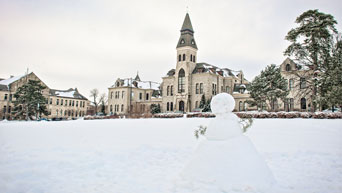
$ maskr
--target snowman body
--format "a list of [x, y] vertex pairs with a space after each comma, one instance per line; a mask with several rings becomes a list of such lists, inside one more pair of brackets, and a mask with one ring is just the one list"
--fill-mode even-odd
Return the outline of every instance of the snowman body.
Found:
[[241, 191], [245, 190], [260, 191], [264, 191], [270, 188], [275, 181], [273, 175], [265, 162], [261, 157], [250, 140], [243, 134], [237, 117], [232, 111], [236, 103], [230, 94], [222, 93], [217, 95], [212, 99], [211, 106], [213, 112], [217, 116], [210, 122], [205, 135], [206, 139], [201, 142], [194, 153], [191, 160], [182, 171], [181, 176], [183, 184], [187, 184], [193, 188], [206, 187], [210, 186], [214, 192], [215, 188], [226, 191], [237, 190]]

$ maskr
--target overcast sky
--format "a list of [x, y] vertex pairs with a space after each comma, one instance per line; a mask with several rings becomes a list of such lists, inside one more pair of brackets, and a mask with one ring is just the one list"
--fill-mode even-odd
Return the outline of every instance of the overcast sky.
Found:
[[161, 77], [166, 75], [167, 71], [176, 66], [176, 45], [180, 35], [180, 31], [186, 12], [187, 5], [194, 30], [196, 42], [198, 46], [198, 62], [206, 62], [221, 67], [225, 67], [235, 70], [243, 70], [247, 79], [251, 80], [267, 65], [272, 63], [279, 64], [285, 59], [283, 52], [289, 44], [284, 38], [288, 31], [297, 26], [294, 22], [297, 16], [309, 9], [318, 9], [322, 12], [332, 14], [338, 22], [337, 28], [341, 33], [342, 13], [342, 5], [341, 0], [288, 0], [284, 1], [262, 0], [210, 0], [120, 0], [97, 1], [83, 0], [0, 0], [0, 78], [7, 78], [11, 75], [19, 75], [24, 74], [27, 68], [37, 74], [50, 88], [59, 89], [77, 88], [88, 98], [91, 88], [97, 88], [102, 92], [108, 92], [107, 88], [111, 86], [117, 78], [135, 77], [138, 70], [142, 80], [149, 80], [161, 82]]

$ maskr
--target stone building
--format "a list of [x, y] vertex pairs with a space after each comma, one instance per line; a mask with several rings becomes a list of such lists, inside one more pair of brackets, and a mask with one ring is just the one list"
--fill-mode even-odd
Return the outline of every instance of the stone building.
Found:
[[179, 40], [176, 47], [177, 53], [176, 60], [177, 58], [176, 68], [169, 71], [165, 77], [162, 77], [162, 112], [187, 112], [196, 111], [199, 107], [202, 95], [208, 100], [218, 93], [225, 92], [232, 94], [236, 101], [235, 111], [241, 111], [253, 109], [254, 108], [248, 107], [246, 100], [250, 98], [247, 90], [249, 82], [245, 79], [242, 71], [235, 71], [228, 68], [220, 68], [213, 65], [201, 62], [202, 63], [197, 63], [197, 54], [198, 48], [194, 36], [194, 32], [189, 15], [187, 12], [180, 32], [181, 32]]
[[84, 116], [87, 108], [88, 108], [89, 102], [84, 96], [79, 93], [77, 89], [70, 89], [65, 91], [61, 90], [57, 90], [51, 89], [32, 72], [26, 75], [16, 76], [12, 76], [8, 79], [4, 79], [0, 80], [0, 119], [13, 119], [12, 113], [14, 106], [13, 101], [15, 100], [14, 95], [18, 88], [25, 84], [29, 80], [35, 80], [39, 81], [42, 85], [46, 87], [42, 93], [45, 98], [47, 98], [47, 108], [49, 112], [48, 118], [76, 118]]
[[111, 114], [123, 115], [128, 114], [139, 114], [150, 113], [150, 109], [152, 104], [161, 105], [162, 100], [160, 90], [160, 84], [155, 82], [149, 81], [141, 81], [138, 75], [135, 78], [117, 79], [114, 84], [108, 90], [108, 112]]
[[297, 64], [292, 60], [290, 58], [286, 58], [280, 66], [281, 75], [287, 80], [288, 84], [289, 93], [287, 97], [284, 102], [282, 101], [276, 101], [279, 103], [273, 106], [280, 108], [274, 110], [279, 111], [277, 110], [285, 111], [311, 111], [312, 105], [311, 94], [312, 91], [307, 88], [307, 84], [311, 84], [310, 81], [313, 81], [314, 73], [311, 69], [306, 66]]

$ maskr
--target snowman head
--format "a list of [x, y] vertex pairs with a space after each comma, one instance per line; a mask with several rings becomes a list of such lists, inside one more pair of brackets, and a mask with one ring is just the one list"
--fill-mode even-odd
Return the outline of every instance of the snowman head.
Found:
[[235, 106], [235, 101], [233, 97], [229, 94], [225, 93], [220, 93], [212, 98], [211, 103], [211, 109], [214, 114], [217, 115], [223, 114], [230, 113], [232, 112]]

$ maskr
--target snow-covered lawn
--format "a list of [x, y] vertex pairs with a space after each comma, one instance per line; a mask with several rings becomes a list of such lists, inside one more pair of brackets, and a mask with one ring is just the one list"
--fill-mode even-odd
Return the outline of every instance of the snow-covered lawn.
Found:
[[[174, 180], [189, 159], [199, 141], [194, 138], [194, 131], [200, 125], [207, 125], [211, 119], [197, 118], [190, 119], [181, 118], [177, 119], [130, 119], [52, 122], [0, 122], [0, 193], [169, 193], [173, 192]], [[282, 192], [291, 193], [335, 193], [342, 192], [342, 120], [284, 119], [255, 119], [253, 126], [245, 133], [252, 141], [257, 149], [265, 159], [277, 180]]]

